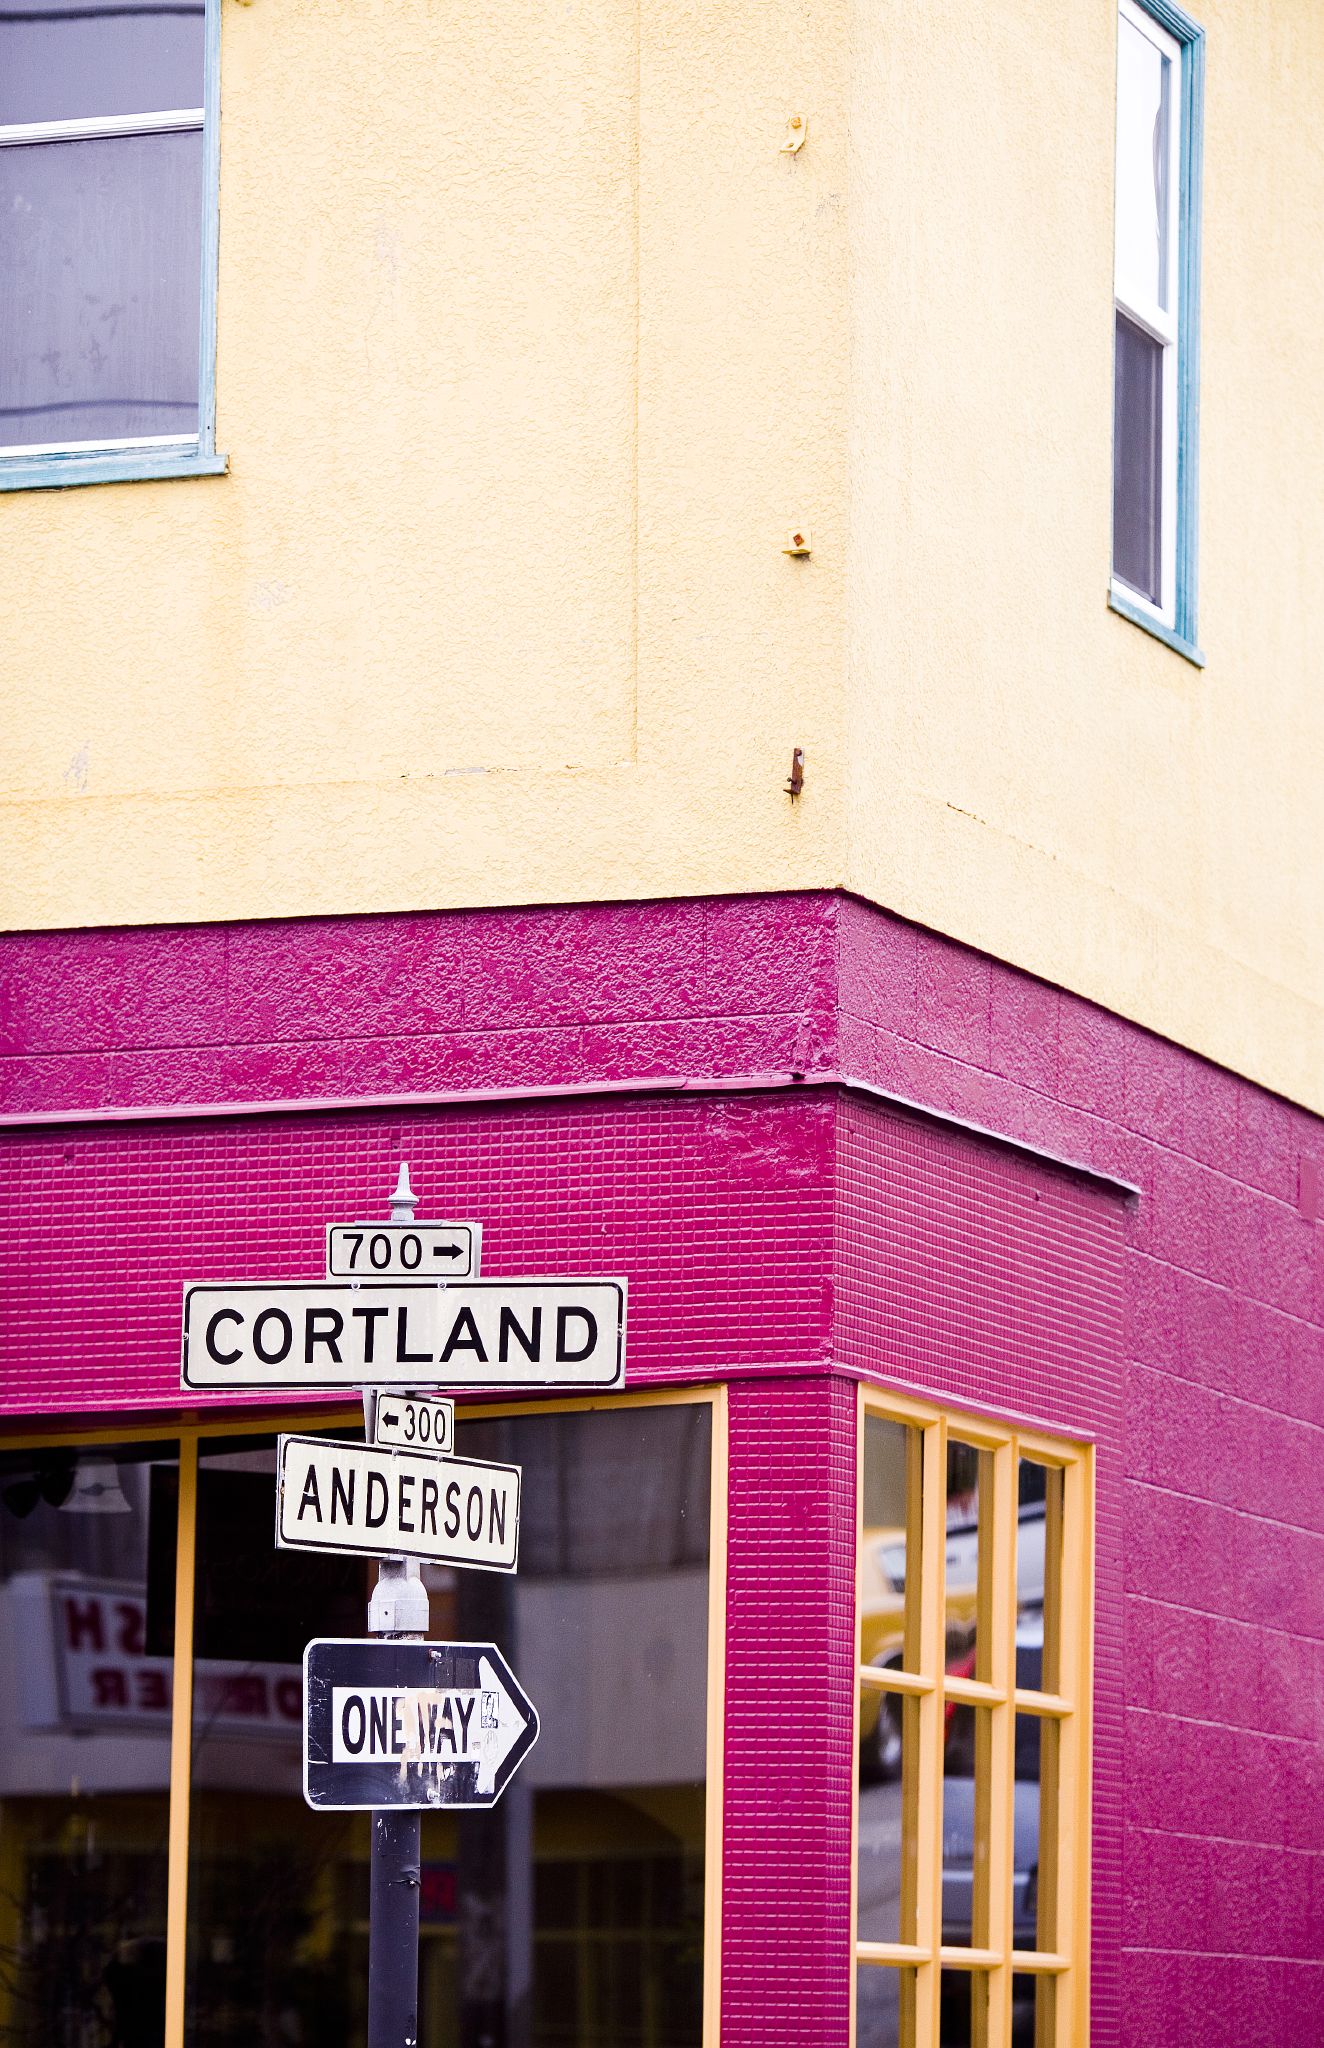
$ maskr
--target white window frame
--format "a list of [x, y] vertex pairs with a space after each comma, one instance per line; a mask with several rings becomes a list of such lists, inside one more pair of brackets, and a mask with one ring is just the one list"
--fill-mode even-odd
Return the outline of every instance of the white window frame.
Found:
[[[1115, 245], [1114, 305], [1120, 313], [1162, 345], [1161, 499], [1160, 504], [1160, 603], [1156, 603], [1112, 572], [1113, 594], [1169, 630], [1175, 629], [1177, 598], [1179, 387], [1183, 250], [1181, 192], [1184, 46], [1135, 0], [1118, 0], [1118, 22], [1125, 20], [1158, 50], [1171, 64], [1169, 97], [1166, 243], [1169, 308], [1124, 289]], [[1116, 143], [1114, 170], [1116, 190]]]

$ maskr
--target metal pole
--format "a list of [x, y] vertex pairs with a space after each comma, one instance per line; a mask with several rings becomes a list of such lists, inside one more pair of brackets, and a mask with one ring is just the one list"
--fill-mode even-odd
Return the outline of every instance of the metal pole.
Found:
[[[416, 2048], [418, 2037], [418, 1953], [421, 1817], [417, 1811], [377, 1810], [371, 1815], [370, 1921], [367, 2048]], [[369, 1634], [404, 1639], [427, 1638], [430, 1606], [417, 1562], [394, 1556], [381, 1561], [368, 1612]], [[417, 1198], [410, 1187], [407, 1166], [402, 1165], [391, 1203], [392, 1222], [413, 1222]], [[376, 1392], [364, 1391], [365, 1433], [370, 1442], [375, 1434]]]

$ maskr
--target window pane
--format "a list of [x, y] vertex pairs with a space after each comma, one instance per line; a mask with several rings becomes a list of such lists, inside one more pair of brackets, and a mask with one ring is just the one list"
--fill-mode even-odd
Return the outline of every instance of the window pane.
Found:
[[918, 1723], [918, 1699], [860, 1688], [861, 1739], [857, 1853], [857, 1936], [862, 1941], [913, 1942], [916, 1938], [916, 1898]]
[[1170, 278], [1168, 169], [1171, 150], [1171, 62], [1125, 15], [1119, 17], [1116, 192], [1116, 289], [1120, 298], [1170, 308]]
[[1017, 2048], [1055, 2048], [1057, 1985], [1053, 1976], [1022, 1973], [1014, 1976], [1012, 1982], [1013, 2022], [1013, 2042]]
[[1063, 1471], [1023, 1457], [1019, 1462], [1018, 1485], [1016, 1684], [1023, 1689], [1058, 1693], [1061, 1688], [1060, 1651], [1064, 1477]]
[[1113, 550], [1114, 575], [1158, 606], [1162, 602], [1161, 565], [1162, 443], [1163, 427], [1163, 346], [1118, 312], [1116, 319], [1115, 364]]
[[988, 2011], [988, 1976], [984, 1971], [943, 1970], [940, 1983], [940, 2040], [944, 2048], [989, 2048]]
[[0, 11], [0, 125], [201, 107], [203, 96], [204, 6], [199, 0], [121, 0], [40, 0], [40, 4]]
[[856, 2048], [914, 2048], [916, 2038], [915, 2017], [916, 1971], [912, 1968], [898, 1968], [882, 1965], [859, 1965], [856, 1971]]
[[[524, 1469], [519, 1576], [427, 1567], [433, 1637], [498, 1641], [541, 1714], [541, 1740], [493, 1812], [421, 1818], [420, 2040], [435, 2042], [528, 2038], [537, 2044], [648, 2041], [689, 2048], [702, 2034], [710, 1410], [698, 1405], [460, 1422], [458, 1449], [517, 1463]], [[187, 2040], [192, 2048], [250, 2048], [255, 2041], [316, 2041], [320, 2048], [350, 2048], [364, 2036], [368, 1920], [368, 1816], [309, 1812], [300, 1794], [300, 1654], [312, 1634], [363, 1634], [370, 1572], [361, 1562], [273, 1550], [274, 1452], [250, 1440], [201, 1459]], [[262, 1589], [255, 1631], [234, 1591], [252, 1574]]]
[[197, 433], [202, 141], [200, 130], [175, 133], [13, 147], [0, 150], [0, 269], [6, 278], [6, 318], [0, 325], [0, 445], [8, 447]]
[[164, 1591], [173, 1607], [177, 1465], [173, 1443], [8, 1453], [0, 1461], [0, 1849], [3, 1965], [0, 1969], [0, 2039], [13, 2048], [112, 2040], [159, 2048], [164, 2024], [166, 1877], [173, 1643]]
[[1058, 1761], [1060, 1752], [1060, 1724], [1052, 1719], [1017, 1713], [1015, 1732], [1016, 1775], [1015, 1792], [1013, 1924], [1015, 1946], [1053, 1953], [1056, 1949]]
[[989, 1827], [992, 1709], [959, 1706], [948, 1710], [944, 1762], [943, 1797], [942, 1942], [948, 1947], [985, 1947], [988, 1939]]
[[860, 1575], [861, 1643], [861, 1663], [917, 1671], [919, 1666], [920, 1431], [874, 1414], [866, 1414], [865, 1427]]
[[990, 1682], [991, 1635], [990, 1630], [991, 1597], [993, 1469], [992, 1453], [950, 1438], [947, 1449], [945, 1574], [946, 1578], [946, 1668], [959, 1675]]

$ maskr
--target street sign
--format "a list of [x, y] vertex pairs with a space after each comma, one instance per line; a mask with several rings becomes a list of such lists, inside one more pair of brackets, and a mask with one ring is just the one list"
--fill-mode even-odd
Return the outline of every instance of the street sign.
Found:
[[407, 1282], [193, 1283], [184, 1288], [182, 1384], [186, 1390], [289, 1390], [373, 1386], [552, 1387], [569, 1389], [618, 1387], [624, 1380], [625, 1280], [470, 1280], [452, 1284]]
[[327, 1225], [327, 1275], [332, 1278], [385, 1279], [459, 1279], [473, 1277], [478, 1273], [482, 1227], [478, 1224], [363, 1223]]
[[390, 1392], [377, 1395], [373, 1440], [376, 1445], [449, 1453], [454, 1449], [454, 1401], [442, 1398], [427, 1398]]
[[520, 1467], [283, 1433], [278, 1439], [276, 1546], [347, 1553], [418, 1557], [432, 1562], [513, 1572], [517, 1567], [520, 1490]]
[[310, 1807], [346, 1810], [397, 1808], [486, 1808], [494, 1805], [539, 1736], [539, 1717], [495, 1644], [318, 1639], [307, 1644], [304, 1661], [305, 1689], [304, 1794]]

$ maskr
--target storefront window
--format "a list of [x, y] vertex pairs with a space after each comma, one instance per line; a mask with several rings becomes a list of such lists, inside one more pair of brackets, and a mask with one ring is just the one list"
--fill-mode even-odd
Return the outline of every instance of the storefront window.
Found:
[[[419, 2035], [432, 2048], [697, 2048], [702, 2038], [711, 1407], [702, 1401], [460, 1421], [457, 1449], [520, 1464], [524, 1475], [518, 1576], [427, 1568], [433, 1637], [497, 1641], [541, 1713], [542, 1738], [494, 1811], [423, 1815]], [[273, 1549], [275, 1441], [252, 1437], [202, 1443], [198, 1470], [186, 2037], [191, 2048], [235, 2048], [265, 2041], [333, 2048], [362, 2040], [366, 1999], [369, 1816], [308, 1811], [301, 1792], [301, 1652], [312, 1635], [363, 1635], [372, 1573], [362, 1562]]]
[[862, 1398], [859, 1563], [859, 1775], [856, 1884], [856, 2040], [859, 2048], [1048, 2048], [1085, 2037], [1086, 1825], [1089, 1572], [1088, 1454], [1078, 1448], [954, 1418], [868, 1391]]
[[169, 1618], [153, 1601], [161, 1575], [173, 1586], [177, 1457], [174, 1442], [17, 1450], [0, 1455], [0, 2044], [14, 2048], [159, 2048], [164, 2024], [173, 1659]]

